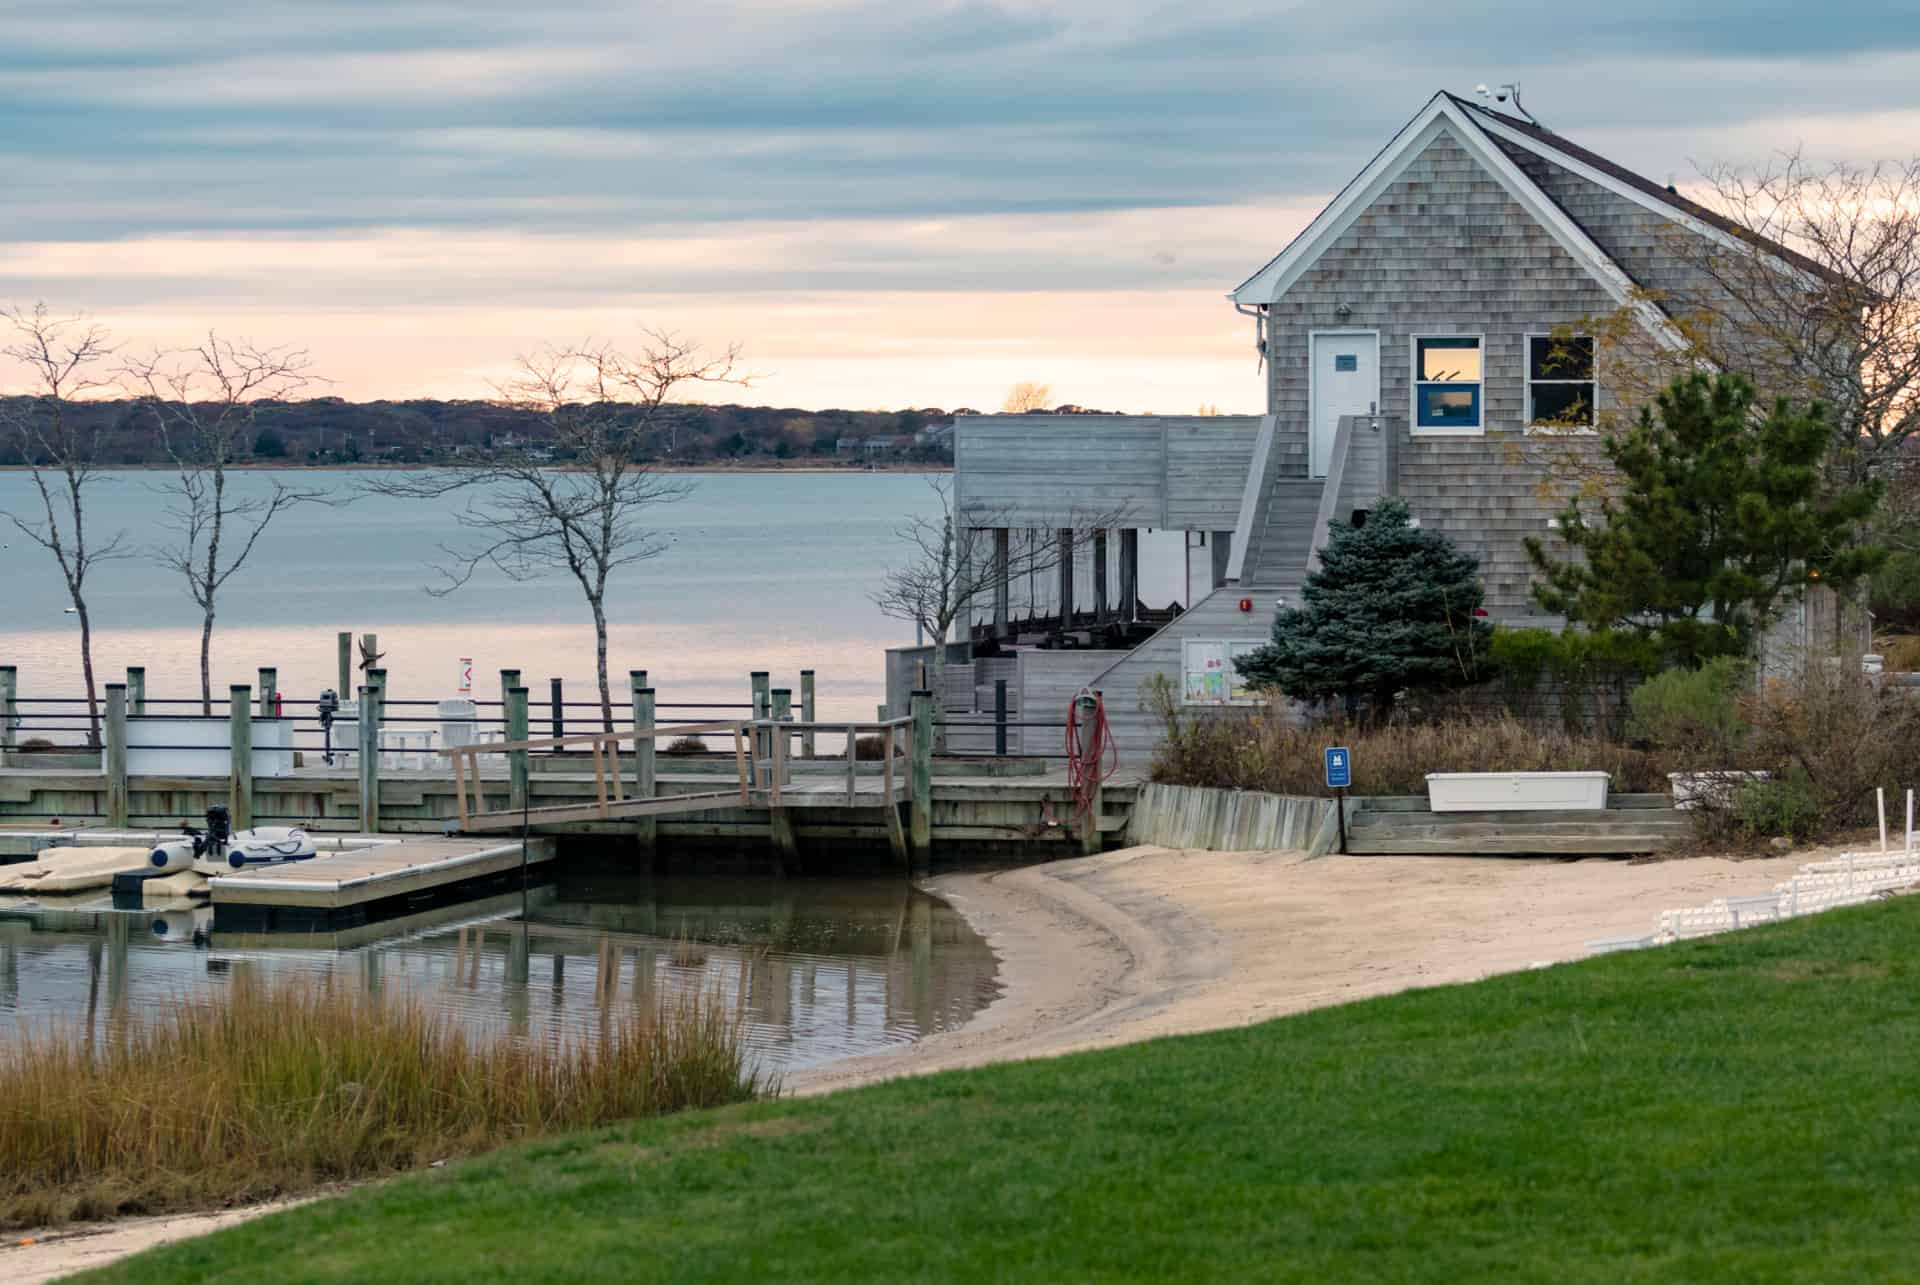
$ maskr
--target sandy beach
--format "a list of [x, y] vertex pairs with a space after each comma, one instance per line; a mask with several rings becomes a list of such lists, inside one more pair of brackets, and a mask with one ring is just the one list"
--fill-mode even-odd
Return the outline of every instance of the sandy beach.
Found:
[[[1136, 847], [1107, 854], [994, 873], [943, 875], [926, 884], [967, 916], [999, 956], [1004, 994], [966, 1026], [884, 1054], [844, 1061], [787, 1078], [786, 1093], [811, 1095], [893, 1078], [1228, 1027], [1409, 988], [1470, 981], [1487, 975], [1581, 958], [1592, 939], [1652, 932], [1661, 910], [1702, 904], [1720, 895], [1766, 892], [1820, 852], [1741, 862], [1704, 858], [1637, 864], [1605, 859], [1309, 858], [1293, 852], [1224, 853]], [[0, 1250], [0, 1279], [29, 1285], [266, 1212], [265, 1208], [123, 1222], [51, 1232], [22, 1247], [14, 1234]]]

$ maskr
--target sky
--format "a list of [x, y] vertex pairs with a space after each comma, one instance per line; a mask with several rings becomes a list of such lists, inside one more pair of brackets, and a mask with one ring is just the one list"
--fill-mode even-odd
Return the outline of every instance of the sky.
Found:
[[328, 392], [353, 399], [486, 396], [520, 351], [587, 338], [632, 344], [646, 325], [741, 349], [754, 386], [710, 398], [809, 408], [996, 407], [1015, 381], [1048, 383], [1055, 399], [1136, 413], [1262, 410], [1250, 325], [1223, 297], [1284, 245], [1434, 91], [1520, 80], [1526, 105], [1544, 124], [1652, 177], [1684, 184], [1705, 163], [1756, 163], [1793, 146], [1820, 160], [1870, 161], [1920, 152], [1920, 0], [1613, 0], [1593, 6], [1460, 0], [1346, 0], [1310, 3], [921, 3], [915, 0], [647, 3], [364, 0], [0, 3], [0, 303], [88, 313], [134, 348], [178, 345], [205, 331], [307, 348]]

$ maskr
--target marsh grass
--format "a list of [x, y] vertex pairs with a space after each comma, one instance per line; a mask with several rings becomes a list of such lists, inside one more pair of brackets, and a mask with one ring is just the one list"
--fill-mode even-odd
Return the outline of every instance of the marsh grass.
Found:
[[556, 1044], [473, 1034], [416, 1000], [388, 998], [310, 977], [266, 983], [239, 975], [225, 992], [126, 1020], [96, 1038], [68, 1026], [30, 1033], [0, 1051], [0, 1225], [16, 1226], [238, 1203], [386, 1174], [538, 1135], [752, 1098], [767, 1087], [749, 1070], [738, 1021], [722, 996], [708, 989], [614, 1009], [597, 1038]]

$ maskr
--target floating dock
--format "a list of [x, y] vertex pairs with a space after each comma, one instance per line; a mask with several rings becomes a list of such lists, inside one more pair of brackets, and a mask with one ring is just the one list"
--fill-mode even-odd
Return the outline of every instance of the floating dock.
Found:
[[415, 913], [440, 905], [503, 892], [519, 885], [525, 873], [552, 860], [555, 855], [555, 840], [546, 837], [514, 838], [467, 837], [415, 839], [349, 850], [298, 862], [222, 876], [212, 880], [211, 893], [215, 930], [262, 931], [301, 929], [334, 931], [361, 925], [383, 912]]

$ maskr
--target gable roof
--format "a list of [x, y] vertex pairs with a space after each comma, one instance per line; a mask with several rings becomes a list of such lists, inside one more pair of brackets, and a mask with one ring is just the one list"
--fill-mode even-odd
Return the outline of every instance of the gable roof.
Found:
[[1443, 91], [1454, 106], [1470, 113], [1483, 129], [1566, 169], [1622, 197], [1717, 240], [1734, 240], [1767, 252], [1799, 270], [1836, 283], [1845, 282], [1839, 274], [1779, 242], [1757, 234], [1713, 210], [1534, 123], [1496, 111]]
[[[1437, 93], [1283, 251], [1229, 295], [1238, 304], [1267, 304], [1281, 296], [1401, 173], [1442, 133], [1450, 137], [1475, 159], [1535, 221], [1547, 230], [1620, 304], [1635, 301], [1636, 282], [1486, 134], [1469, 111], [1446, 93]], [[1659, 332], [1671, 330], [1664, 316], [1642, 300], [1633, 305], [1645, 312], [1647, 323]]]
[[1632, 306], [1650, 331], [1674, 349], [1685, 345], [1672, 323], [1631, 277], [1558, 202], [1521, 169], [1496, 138], [1516, 145], [1697, 232], [1728, 244], [1757, 245], [1794, 269], [1837, 281], [1835, 274], [1781, 244], [1761, 238], [1692, 201], [1548, 131], [1466, 101], [1444, 91], [1436, 94], [1282, 251], [1227, 296], [1240, 305], [1271, 303], [1278, 299], [1443, 130], [1457, 142], [1620, 303]]

